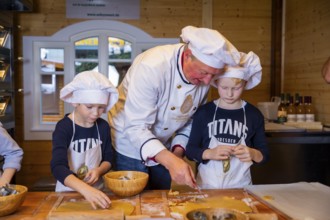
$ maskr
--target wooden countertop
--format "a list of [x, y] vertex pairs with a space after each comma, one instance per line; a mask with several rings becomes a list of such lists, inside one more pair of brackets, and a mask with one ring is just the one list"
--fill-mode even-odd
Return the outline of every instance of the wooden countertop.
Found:
[[[185, 199], [196, 196], [200, 196], [198, 193], [192, 190], [188, 191], [180, 191], [178, 195], [170, 195], [168, 190], [153, 190], [148, 191], [144, 191], [138, 195], [130, 197], [117, 197], [111, 193], [107, 193], [112, 201], [119, 200], [127, 201], [133, 204], [135, 208], [131, 216], [145, 215], [159, 219], [162, 218], [170, 219], [171, 208], [170, 203], [179, 199]], [[8, 216], [0, 217], [0, 220], [4, 219], [9, 220], [33, 220], [47, 219], [49, 212], [53, 209], [54, 205], [69, 198], [77, 198], [82, 199], [81, 195], [75, 192], [62, 193], [50, 192], [28, 192], [23, 204], [16, 212]], [[234, 189], [232, 190], [203, 190], [203, 193], [208, 195], [209, 197], [222, 196], [232, 198], [239, 200], [246, 198], [250, 198], [251, 204], [253, 204], [252, 209], [252, 213], [276, 213], [279, 220], [288, 219], [284, 214], [268, 206], [264, 203], [242, 189]], [[150, 204], [157, 208], [151, 208]]]

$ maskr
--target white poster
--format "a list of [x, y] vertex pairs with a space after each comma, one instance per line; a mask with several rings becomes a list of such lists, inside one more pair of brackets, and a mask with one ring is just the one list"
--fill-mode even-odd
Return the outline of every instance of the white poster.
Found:
[[77, 18], [98, 19], [140, 19], [140, 0], [66, 0], [66, 14], [67, 18]]

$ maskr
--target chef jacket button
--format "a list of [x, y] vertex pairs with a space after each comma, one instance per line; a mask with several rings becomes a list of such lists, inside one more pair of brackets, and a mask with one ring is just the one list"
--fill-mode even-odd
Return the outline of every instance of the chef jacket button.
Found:
[[177, 87], [179, 90], [182, 86], [181, 85], [177, 85]]
[[168, 128], [164, 128], [164, 130], [168, 130]]
[[175, 110], [175, 107], [171, 107], [171, 110]]
[[195, 107], [193, 108], [194, 112], [197, 108]]

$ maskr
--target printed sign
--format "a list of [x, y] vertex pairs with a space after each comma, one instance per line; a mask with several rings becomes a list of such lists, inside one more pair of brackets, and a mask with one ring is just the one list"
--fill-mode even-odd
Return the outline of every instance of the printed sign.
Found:
[[67, 18], [77, 18], [98, 19], [139, 19], [140, 15], [140, 0], [66, 0], [66, 14]]

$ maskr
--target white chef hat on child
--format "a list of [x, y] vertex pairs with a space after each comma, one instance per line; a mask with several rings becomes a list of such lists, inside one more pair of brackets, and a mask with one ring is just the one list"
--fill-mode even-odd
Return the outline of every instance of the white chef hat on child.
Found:
[[62, 88], [60, 92], [60, 99], [68, 103], [74, 103], [97, 104], [103, 104], [107, 105], [106, 111], [109, 111], [112, 107], [118, 100], [118, 92], [115, 86], [111, 83], [107, 77], [100, 73], [95, 71], [83, 71], [85, 72], [78, 73], [71, 82]]
[[238, 65], [240, 58], [239, 51], [224, 37], [218, 31], [206, 28], [199, 28], [192, 26], [187, 26], [182, 29], [181, 39], [182, 37], [183, 42], [187, 43], [189, 48], [194, 56], [199, 60], [209, 66], [216, 68], [221, 68], [225, 65]]
[[237, 78], [242, 79], [246, 81], [245, 89], [247, 90], [251, 89], [256, 86], [261, 82], [262, 70], [259, 57], [254, 53], [252, 51], [247, 54], [240, 52], [241, 56], [240, 65], [238, 66], [227, 66], [225, 70], [224, 74], [215, 76], [212, 81], [211, 84], [212, 86], [217, 87], [217, 83], [218, 79], [223, 78]]

